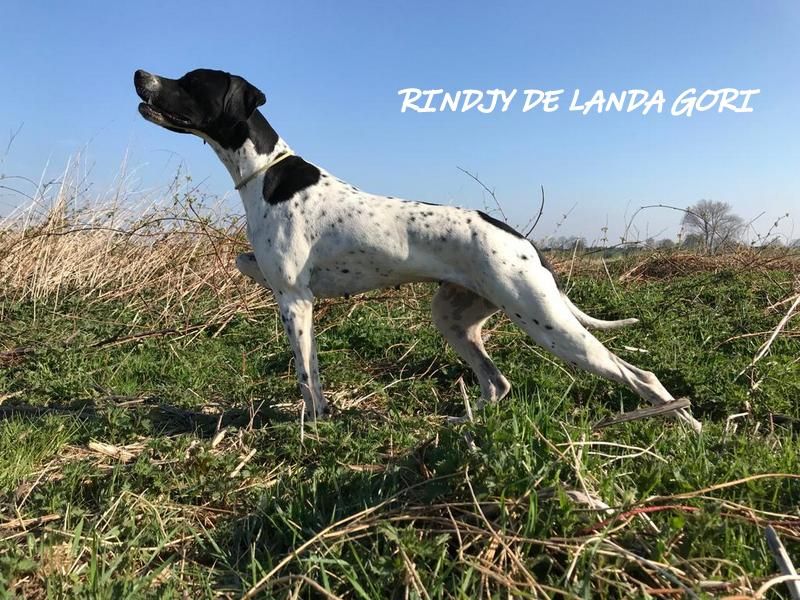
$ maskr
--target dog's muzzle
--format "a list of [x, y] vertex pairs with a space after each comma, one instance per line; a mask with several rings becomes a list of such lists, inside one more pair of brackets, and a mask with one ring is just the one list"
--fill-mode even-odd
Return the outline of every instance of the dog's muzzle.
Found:
[[187, 129], [191, 127], [191, 121], [182, 115], [165, 109], [157, 104], [158, 95], [162, 92], [162, 79], [158, 76], [152, 74], [140, 69], [135, 72], [134, 81], [135, 90], [142, 101], [138, 107], [139, 113], [147, 120], [177, 133], [187, 133]]
[[146, 102], [150, 101], [153, 95], [157, 92], [160, 87], [160, 81], [158, 77], [140, 69], [135, 72], [134, 79], [135, 90], [141, 99]]

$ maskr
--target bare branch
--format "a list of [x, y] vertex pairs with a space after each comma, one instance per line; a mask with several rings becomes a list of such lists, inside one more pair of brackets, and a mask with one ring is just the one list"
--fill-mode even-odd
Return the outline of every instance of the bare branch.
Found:
[[464, 173], [475, 181], [490, 195], [498, 209], [503, 218], [503, 220], [507, 222], [508, 220], [497, 198], [493, 189], [491, 189], [487, 186], [480, 180], [476, 174], [473, 174], [459, 166], [457, 166], [457, 169]]

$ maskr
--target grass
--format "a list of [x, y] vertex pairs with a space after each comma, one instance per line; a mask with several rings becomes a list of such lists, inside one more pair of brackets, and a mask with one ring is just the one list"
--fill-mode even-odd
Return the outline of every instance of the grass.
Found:
[[7, 597], [239, 597], [253, 589], [258, 597], [293, 598], [661, 597], [751, 594], [778, 574], [764, 537], [764, 525], [773, 524], [793, 557], [800, 557], [800, 347], [796, 320], [790, 320], [762, 361], [746, 369], [797, 293], [797, 278], [785, 265], [745, 268], [734, 259], [701, 271], [646, 277], [630, 263], [610, 264], [611, 277], [575, 269], [569, 282], [571, 298], [588, 313], [606, 318], [639, 317], [639, 327], [601, 335], [607, 345], [627, 360], [654, 371], [675, 396], [689, 396], [706, 429], [699, 438], [667, 418], [644, 420], [592, 431], [598, 419], [639, 406], [632, 393], [601, 379], [571, 370], [540, 350], [502, 317], [490, 320], [487, 348], [514, 386], [511, 396], [462, 427], [448, 427], [443, 416], [464, 412], [458, 377], [475, 398], [479, 386], [428, 322], [432, 287], [418, 286], [318, 305], [316, 323], [324, 384], [337, 410], [331, 421], [299, 424], [300, 404], [290, 354], [270, 298], [232, 272], [232, 256], [243, 246], [236, 222], [220, 226], [176, 191], [175, 203], [185, 214], [177, 229], [153, 223], [151, 212], [104, 229], [77, 212], [38, 221], [36, 229], [7, 226], [0, 243], [0, 333], [0, 589]]

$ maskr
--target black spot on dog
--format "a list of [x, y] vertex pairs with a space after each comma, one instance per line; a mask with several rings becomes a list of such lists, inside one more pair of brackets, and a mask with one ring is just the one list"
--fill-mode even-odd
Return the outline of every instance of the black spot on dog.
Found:
[[538, 320], [537, 319], [533, 319], [534, 324], [536, 324], [538, 326], [540, 324]]
[[498, 228], [520, 239], [526, 239], [523, 235], [511, 227], [510, 225], [491, 216], [482, 211], [476, 211], [479, 216], [485, 221]]
[[553, 326], [548, 324], [546, 324], [545, 327], [545, 329], [549, 330], [553, 330]]
[[271, 168], [265, 173], [262, 193], [265, 200], [272, 205], [285, 201], [291, 198], [297, 193], [319, 182], [321, 174], [319, 169], [298, 156], [291, 156]]
[[306, 373], [302, 373], [301, 375], [301, 379], [303, 382], [307, 382], [308, 380], [308, 374]]
[[349, 269], [341, 269], [341, 272], [347, 274], [345, 273], [349, 273]]

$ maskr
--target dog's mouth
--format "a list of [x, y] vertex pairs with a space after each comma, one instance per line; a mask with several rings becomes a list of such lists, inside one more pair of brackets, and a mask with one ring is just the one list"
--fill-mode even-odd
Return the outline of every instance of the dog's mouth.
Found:
[[147, 120], [156, 124], [173, 130], [177, 129], [181, 131], [191, 128], [191, 124], [190, 120], [178, 114], [167, 111], [157, 107], [150, 103], [150, 101], [146, 101], [139, 104], [138, 109], [141, 115]]

